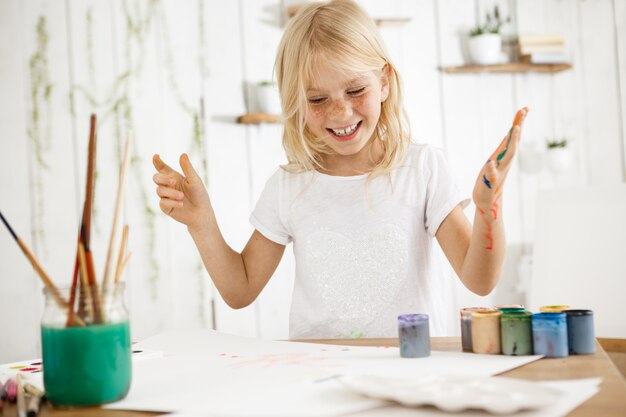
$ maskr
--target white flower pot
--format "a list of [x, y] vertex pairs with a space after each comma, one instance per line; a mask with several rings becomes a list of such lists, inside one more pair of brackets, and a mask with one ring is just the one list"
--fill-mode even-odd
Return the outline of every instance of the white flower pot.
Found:
[[279, 94], [278, 90], [276, 85], [271, 84], [267, 85], [263, 84], [258, 84], [255, 88], [257, 105], [260, 112], [271, 114], [281, 114], [282, 112]]
[[489, 33], [470, 37], [468, 41], [468, 49], [470, 58], [473, 64], [485, 65], [498, 64], [501, 60], [501, 55], [502, 41], [499, 34]]
[[564, 148], [552, 148], [548, 149], [547, 154], [547, 165], [550, 170], [554, 173], [562, 173], [566, 171], [569, 167], [571, 163], [571, 154], [569, 149], [566, 147]]

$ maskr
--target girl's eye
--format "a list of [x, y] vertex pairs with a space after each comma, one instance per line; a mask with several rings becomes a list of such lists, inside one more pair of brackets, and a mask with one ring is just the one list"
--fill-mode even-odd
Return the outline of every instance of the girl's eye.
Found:
[[356, 96], [364, 92], [366, 88], [367, 87], [363, 87], [353, 90], [349, 90], [347, 93], [347, 94], [352, 96]]
[[309, 103], [314, 105], [318, 104], [322, 104], [326, 99], [325, 97], [321, 97], [319, 98], [309, 98], [308, 101]]

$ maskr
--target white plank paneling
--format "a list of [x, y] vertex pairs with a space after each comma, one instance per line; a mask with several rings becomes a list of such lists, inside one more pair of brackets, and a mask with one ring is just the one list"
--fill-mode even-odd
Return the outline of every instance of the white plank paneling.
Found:
[[623, 151], [620, 141], [619, 87], [618, 82], [615, 29], [613, 15], [613, 2], [609, 0], [600, 0], [592, 2], [579, 0], [581, 33], [580, 41], [584, 56], [581, 63], [584, 72], [585, 110], [588, 126], [586, 151], [590, 162], [590, 178], [591, 184], [619, 183], [623, 181], [623, 172], [622, 159]]
[[401, 27], [403, 65], [399, 68], [404, 82], [404, 100], [411, 124], [412, 134], [414, 140], [421, 143], [429, 143], [439, 146], [443, 146], [444, 135], [441, 110], [440, 84], [442, 75], [437, 67], [441, 65], [439, 61], [438, 48], [435, 35], [436, 31], [435, 8], [434, 1], [426, 2], [413, 2], [408, 10], [411, 21]]
[[[26, 133], [26, 101], [28, 97], [26, 82], [27, 62], [25, 58], [24, 37], [20, 24], [23, 13], [23, 2], [16, 0], [0, 2], [0, 57], [13, 57], [17, 59], [0, 59], [0, 90], [4, 92], [0, 97], [0, 124], [4, 130], [0, 140], [0, 194], [0, 211], [16, 232], [28, 246], [32, 248], [31, 229], [31, 201], [29, 189], [29, 145]], [[0, 234], [0, 324], [5, 336], [0, 346], [0, 362], [14, 361], [28, 356], [35, 357], [37, 350], [37, 325], [39, 318], [39, 309], [33, 307], [39, 303], [42, 296], [39, 291], [40, 286], [36, 275], [18, 246], [2, 224]], [[27, 310], [19, 306], [28, 306]]]
[[617, 46], [616, 50], [618, 58], [618, 67], [620, 94], [620, 106], [621, 110], [620, 119], [622, 158], [622, 169], [623, 171], [622, 182], [626, 182], [626, 0], [614, 0], [614, 20], [616, 27], [616, 38]]

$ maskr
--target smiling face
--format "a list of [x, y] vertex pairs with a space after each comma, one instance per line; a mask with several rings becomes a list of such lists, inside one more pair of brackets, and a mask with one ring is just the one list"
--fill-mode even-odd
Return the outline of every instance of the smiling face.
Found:
[[370, 71], [352, 74], [337, 70], [329, 60], [321, 58], [316, 60], [313, 65], [310, 85], [306, 93], [308, 105], [306, 116], [306, 127], [329, 148], [335, 153], [324, 156], [324, 164], [326, 169], [340, 174], [367, 170], [367, 165], [372, 165], [367, 152], [362, 152], [371, 144], [381, 113], [381, 104], [389, 95], [389, 83], [385, 71]]

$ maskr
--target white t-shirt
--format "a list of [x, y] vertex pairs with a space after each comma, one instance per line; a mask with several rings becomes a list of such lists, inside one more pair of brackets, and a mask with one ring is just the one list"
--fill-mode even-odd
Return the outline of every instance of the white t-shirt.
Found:
[[443, 275], [439, 257], [434, 256], [435, 235], [442, 221], [460, 203], [464, 208], [470, 201], [463, 198], [451, 175], [443, 153], [432, 146], [411, 144], [404, 162], [387, 174], [367, 182], [367, 174], [346, 177], [325, 175], [318, 172], [290, 173], [280, 168], [269, 178], [250, 219], [252, 225], [268, 239], [283, 245], [293, 242], [296, 265], [296, 271], [290, 316], [290, 338], [398, 337], [397, 318], [398, 314], [417, 313], [429, 314], [431, 336], [445, 333], [451, 299], [450, 287]]

